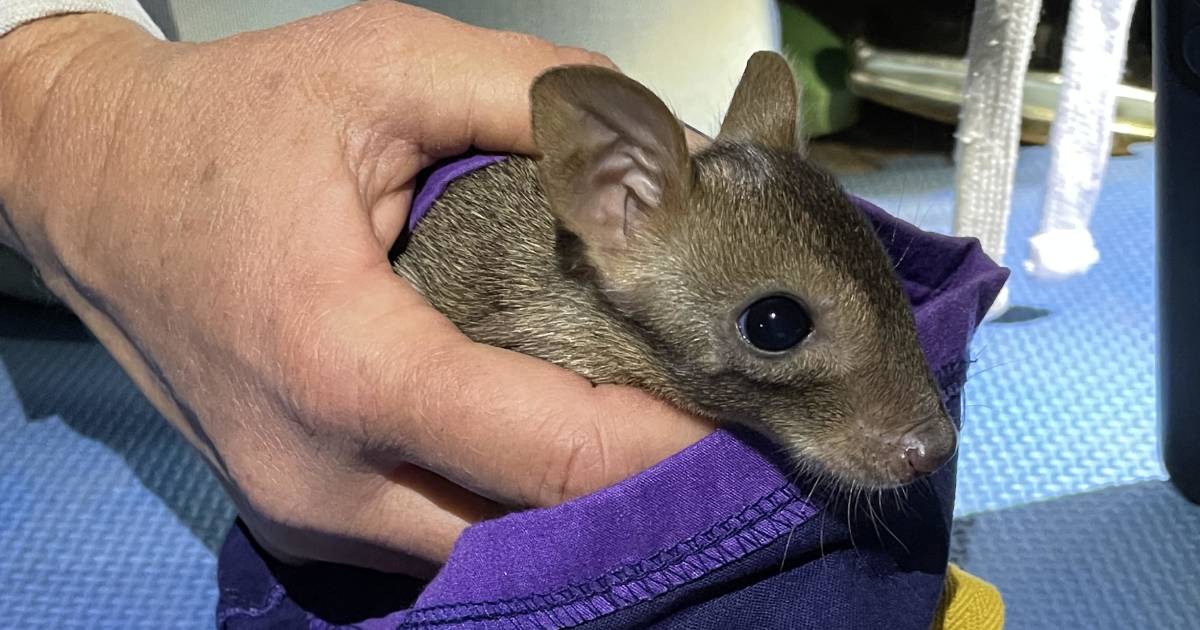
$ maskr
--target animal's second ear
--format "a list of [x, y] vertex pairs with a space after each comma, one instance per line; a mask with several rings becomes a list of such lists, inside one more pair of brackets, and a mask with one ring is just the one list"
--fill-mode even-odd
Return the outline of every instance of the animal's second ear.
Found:
[[543, 156], [539, 163], [539, 177], [555, 216], [593, 251], [620, 250], [655, 214], [683, 206], [690, 179], [690, 160], [682, 128], [668, 108], [645, 87], [619, 73], [601, 68], [581, 66], [552, 69], [538, 78], [531, 91], [534, 139]]
[[782, 150], [798, 150], [802, 148], [797, 132], [798, 96], [796, 82], [791, 69], [784, 57], [777, 53], [768, 51], [761, 51], [752, 55], [732, 98], [730, 106], [723, 120], [718, 138], [738, 142], [760, 144]]

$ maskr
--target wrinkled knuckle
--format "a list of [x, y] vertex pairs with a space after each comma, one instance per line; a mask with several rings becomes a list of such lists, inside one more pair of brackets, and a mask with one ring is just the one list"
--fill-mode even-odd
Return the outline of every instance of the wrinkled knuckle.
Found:
[[400, 4], [392, 0], [364, 0], [358, 3], [362, 10], [381, 14], [392, 15], [400, 8]]
[[557, 44], [549, 40], [525, 33], [509, 31], [494, 31], [493, 35], [498, 41], [502, 50], [519, 52], [531, 59], [535, 59], [546, 63], [550, 66], [581, 65], [596, 65], [616, 69], [614, 62], [604, 54], [579, 47]]
[[345, 7], [332, 14], [342, 27], [351, 28], [380, 23], [396, 19], [405, 13], [406, 5], [392, 0], [362, 0]]
[[[339, 84], [338, 76], [345, 75], [347, 71], [369, 61], [371, 54], [378, 54], [377, 48], [386, 38], [382, 32], [388, 24], [395, 21], [389, 6], [400, 3], [374, 0], [354, 3], [339, 10], [314, 16], [291, 25], [297, 30], [292, 35], [292, 50], [304, 49], [315, 62], [299, 68], [303, 76]], [[310, 91], [325, 86], [319, 83], [308, 87]]]
[[526, 51], [531, 51], [535, 53], [548, 53], [557, 47], [549, 41], [531, 34], [515, 31], [494, 30], [487, 33], [499, 43], [502, 49], [513, 52]]
[[366, 35], [369, 43], [374, 43], [396, 18], [401, 3], [385, 0], [368, 0], [357, 3], [346, 14], [346, 30], [356, 32], [360, 35]]
[[386, 58], [387, 54], [396, 50], [397, 45], [411, 39], [437, 22], [447, 20], [439, 14], [392, 0], [365, 0], [339, 11], [340, 31], [345, 37], [345, 42], [365, 54], [380, 59]]
[[578, 47], [564, 46], [558, 46], [558, 56], [561, 65], [594, 65], [604, 67], [613, 70], [619, 70], [616, 64], [607, 55], [597, 52]]

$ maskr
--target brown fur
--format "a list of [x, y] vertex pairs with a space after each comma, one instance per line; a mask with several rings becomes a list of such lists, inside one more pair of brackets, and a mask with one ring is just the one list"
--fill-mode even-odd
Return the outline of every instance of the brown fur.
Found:
[[[912, 315], [882, 244], [834, 179], [806, 161], [795, 138], [795, 93], [790, 71], [779, 56], [760, 53], [752, 58], [715, 144], [693, 156], [677, 155], [683, 133], [659, 101], [630, 79], [596, 69], [556, 69], [534, 87], [534, 125], [543, 160], [514, 157], [456, 180], [432, 207], [394, 266], [471, 339], [545, 359], [600, 383], [626, 384], [646, 389], [691, 412], [723, 422], [740, 422], [766, 432], [787, 449], [796, 462], [850, 484], [884, 489], [907, 481], [900, 439], [919, 424], [932, 449], [953, 450], [955, 434], [918, 345]], [[617, 227], [594, 220], [579, 187], [590, 182], [587, 164], [613, 136], [642, 151], [663, 168], [646, 170], [651, 194], [629, 194]], [[780, 289], [796, 295], [808, 309], [815, 327], [811, 337], [785, 356], [767, 356], [749, 347], [736, 330], [737, 315], [755, 298]], [[613, 98], [610, 108], [636, 110], [627, 126], [592, 102]], [[596, 116], [602, 131], [572, 131], [572, 124], [590, 125], [588, 115]], [[654, 126], [654, 140], [638, 139], [645, 124]]]

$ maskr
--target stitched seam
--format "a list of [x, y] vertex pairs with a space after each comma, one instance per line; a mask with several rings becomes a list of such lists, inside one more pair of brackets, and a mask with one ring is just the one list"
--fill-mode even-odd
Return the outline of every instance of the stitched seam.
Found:
[[[774, 498], [782, 492], [791, 495], [789, 483], [778, 487], [754, 503], [747, 506], [736, 514], [717, 524], [678, 543], [667, 549], [661, 550], [649, 557], [634, 564], [654, 563], [660, 561], [663, 556], [672, 554], [680, 548], [690, 544], [733, 522], [741, 520], [748, 513], [759, 509], [761, 505], [772, 503]], [[473, 605], [487, 605], [511, 603], [532, 597], [550, 597], [557, 593], [572, 589], [579, 588], [591, 583], [606, 579], [624, 571], [629, 565], [624, 565], [594, 578], [590, 578], [569, 584], [565, 587], [552, 591], [530, 595], [525, 595], [509, 598], [493, 600], [487, 600], [470, 604], [445, 604], [419, 609], [423, 611], [433, 611], [442, 609]], [[758, 522], [759, 517], [751, 522]], [[773, 509], [777, 511], [781, 506]]]
[[[655, 569], [647, 570], [638, 563], [626, 567], [635, 573], [625, 581], [608, 585], [597, 592], [577, 594], [561, 601], [535, 601], [546, 598], [530, 597], [529, 601], [517, 602], [509, 609], [484, 610], [471, 615], [446, 617], [407, 623], [400, 627], [419, 628], [439, 627], [448, 624], [507, 620], [512, 623], [533, 623], [541, 625], [537, 618], [552, 618], [557, 627], [570, 627], [614, 613], [634, 605], [655, 599], [673, 588], [692, 582], [776, 540], [787, 528], [782, 529], [774, 535], [766, 535], [748, 530], [765, 521], [777, 522], [779, 513], [791, 506], [786, 504], [773, 512], [742, 526], [725, 536], [695, 549], [685, 555]], [[681, 577], [671, 575], [682, 566], [701, 561], [708, 552], [715, 552], [719, 558], [696, 575]], [[724, 550], [721, 545], [736, 540], [744, 549], [749, 544], [752, 548], [740, 554]], [[763, 542], [738, 540], [747, 535], [765, 537]], [[618, 594], [617, 589], [638, 592]], [[597, 606], [597, 599], [603, 600], [604, 607]]]
[[263, 604], [259, 606], [243, 606], [223, 609], [217, 617], [217, 621], [218, 625], [223, 627], [225, 622], [234, 617], [244, 617], [255, 618], [260, 617], [274, 609], [283, 600], [285, 593], [283, 586], [276, 584], [268, 594]]
[[[447, 604], [411, 610], [397, 628], [417, 628], [503, 617], [522, 617], [552, 609], [557, 610], [582, 603], [593, 608], [581, 600], [613, 596], [614, 589], [635, 586], [652, 574], [666, 572], [742, 535], [762, 522], [776, 520], [780, 513], [794, 508], [818, 510], [802, 501], [792, 492], [790, 484], [784, 484], [736, 515], [643, 560], [616, 568], [600, 576], [546, 593], [466, 604]], [[618, 597], [618, 604], [605, 615], [629, 604]], [[731, 560], [723, 550], [718, 549], [723, 564]]]

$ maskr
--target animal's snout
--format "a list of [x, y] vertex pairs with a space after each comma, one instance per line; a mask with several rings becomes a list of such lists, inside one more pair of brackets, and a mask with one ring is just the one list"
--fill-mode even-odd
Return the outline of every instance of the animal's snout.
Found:
[[[820, 464], [851, 486], [884, 490], [906, 485], [933, 474], [943, 467], [956, 453], [958, 441], [957, 429], [949, 415], [938, 410], [896, 411], [890, 409], [866, 408], [844, 425], [849, 433], [841, 440], [829, 441], [822, 445], [826, 447], [815, 454]], [[914, 423], [914, 418], [928, 418]]]
[[903, 436], [899, 442], [904, 459], [910, 470], [910, 481], [934, 473], [954, 455], [957, 445], [957, 434], [952, 424], [946, 418], [938, 418], [923, 423]]

